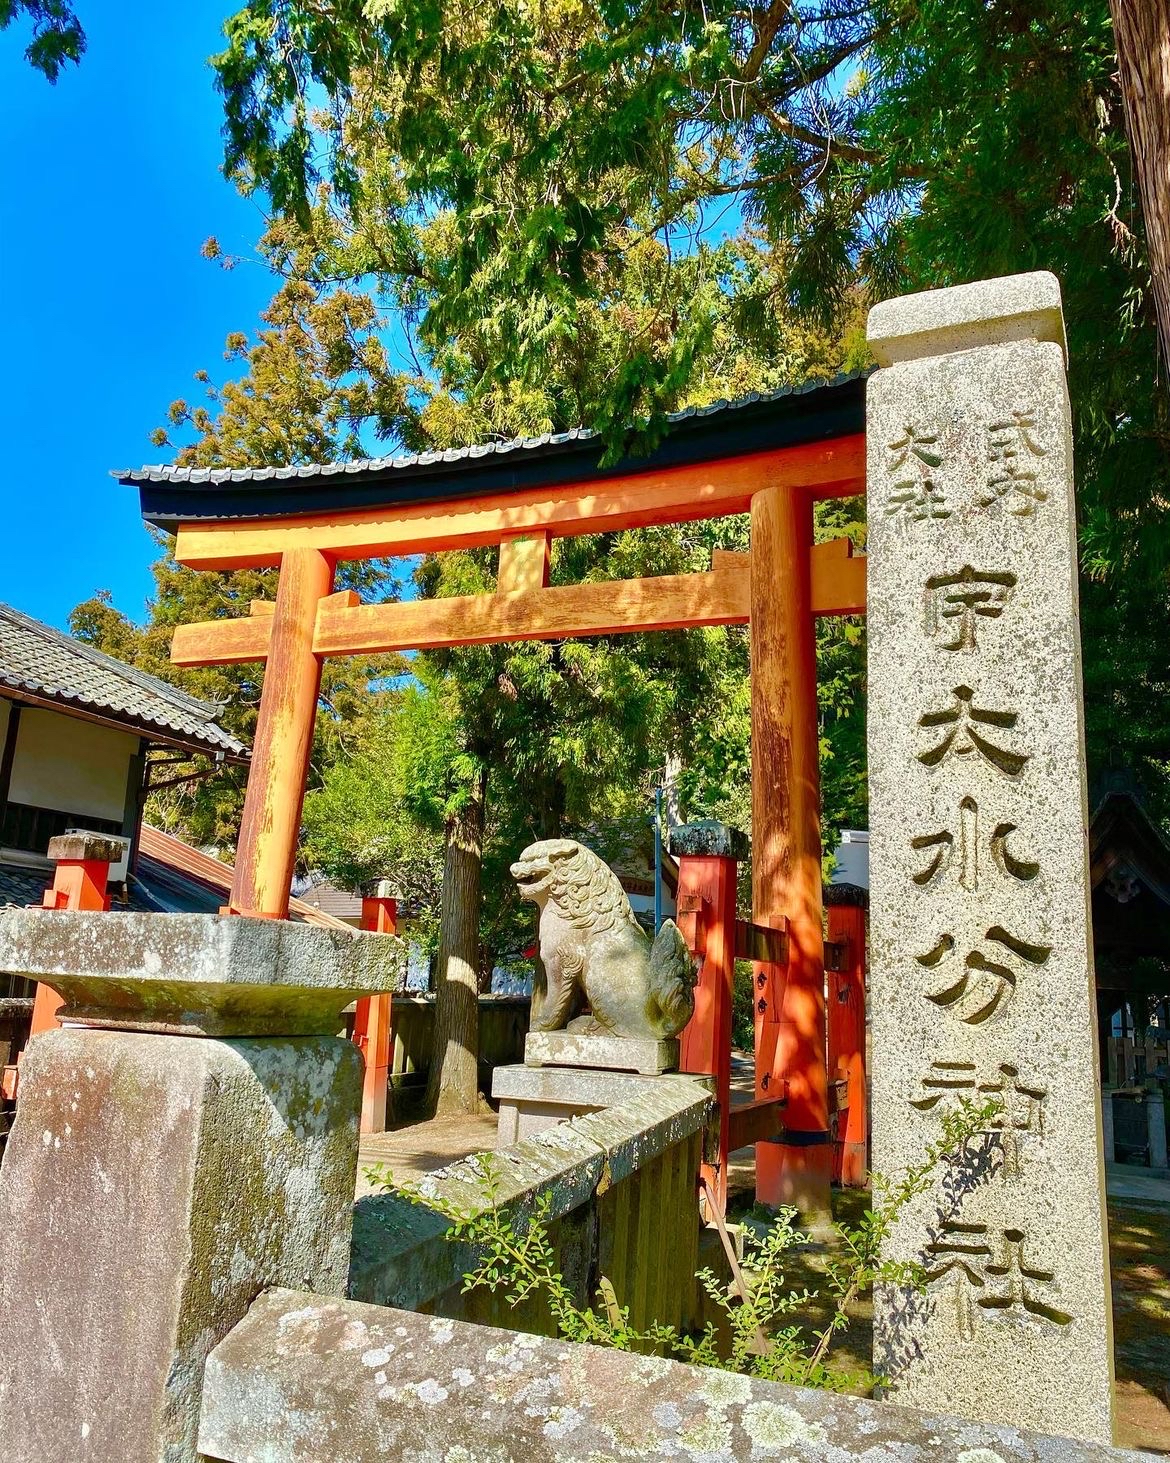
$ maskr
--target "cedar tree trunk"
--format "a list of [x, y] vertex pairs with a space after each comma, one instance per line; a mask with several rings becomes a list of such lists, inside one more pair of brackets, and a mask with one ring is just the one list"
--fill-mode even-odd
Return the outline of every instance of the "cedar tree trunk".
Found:
[[429, 1113], [475, 1113], [478, 1109], [477, 1061], [479, 1044], [478, 975], [478, 942], [484, 826], [484, 792], [482, 782], [464, 808], [448, 822], [440, 905], [440, 923], [433, 1054], [427, 1084], [426, 1107]]
[[1127, 128], [1145, 224], [1161, 350], [1166, 364], [1170, 369], [1170, 0], [1110, 0]]

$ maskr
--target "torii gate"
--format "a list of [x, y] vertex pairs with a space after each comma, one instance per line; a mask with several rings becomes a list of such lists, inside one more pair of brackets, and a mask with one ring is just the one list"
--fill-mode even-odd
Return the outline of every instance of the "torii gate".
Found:
[[[176, 534], [176, 561], [199, 570], [280, 567], [276, 602], [253, 602], [250, 616], [178, 627], [171, 659], [181, 666], [267, 661], [230, 903], [232, 913], [286, 918], [323, 660], [327, 656], [743, 623], [751, 623], [753, 922], [788, 934], [775, 959], [756, 963], [756, 1081], [758, 1099], [784, 1099], [784, 1141], [757, 1147], [757, 1193], [763, 1201], [827, 1210], [831, 1155], [826, 1068], [815, 616], [865, 612], [865, 563], [845, 540], [813, 546], [813, 502], [865, 492], [864, 379], [856, 378], [677, 415], [654, 454], [602, 469], [599, 439], [583, 432], [441, 453], [323, 466], [219, 470], [166, 467], [116, 474], [121, 482], [138, 487], [145, 519]], [[750, 554], [715, 551], [710, 572], [549, 587], [551, 538], [697, 520], [750, 511]], [[332, 592], [337, 562], [495, 545], [500, 551], [495, 594], [364, 606], [353, 592]]]

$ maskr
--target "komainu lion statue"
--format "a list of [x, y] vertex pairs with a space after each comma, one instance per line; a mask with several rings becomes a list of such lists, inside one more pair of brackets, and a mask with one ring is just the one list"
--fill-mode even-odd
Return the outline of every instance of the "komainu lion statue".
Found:
[[523, 898], [539, 906], [539, 947], [547, 985], [534, 991], [532, 1029], [538, 1031], [570, 1030], [632, 1038], [657, 1040], [678, 1035], [693, 1014], [696, 966], [675, 923], [666, 920], [653, 943], [637, 923], [624, 890], [610, 868], [588, 848], [570, 839], [554, 839], [532, 843], [510, 868]]

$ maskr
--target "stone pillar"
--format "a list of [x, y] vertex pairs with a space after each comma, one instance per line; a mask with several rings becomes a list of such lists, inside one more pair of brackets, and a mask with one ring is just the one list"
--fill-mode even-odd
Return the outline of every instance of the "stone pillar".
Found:
[[1150, 1157], [1151, 1168], [1165, 1170], [1168, 1165], [1167, 1132], [1164, 1101], [1160, 1087], [1148, 1094], [1146, 1101]]
[[875, 1360], [897, 1401], [1104, 1443], [1111, 1438], [1112, 1349], [1088, 880], [1073, 468], [1059, 285], [1051, 274], [1036, 273], [887, 301], [870, 312], [869, 339], [881, 368], [869, 383], [867, 415], [873, 1161], [876, 1173], [893, 1178], [913, 1166], [940, 1135], [940, 1117], [964, 1098], [1001, 1105], [989, 1131], [937, 1167], [929, 1190], [905, 1206], [892, 1230], [887, 1257], [925, 1265], [926, 1289], [887, 1287], [875, 1307]]
[[361, 1085], [361, 1054], [335, 1035], [345, 1005], [397, 978], [399, 942], [259, 919], [13, 910], [0, 915], [0, 968], [48, 981], [64, 996], [63, 1029], [34, 1038], [26, 1052], [17, 1114], [0, 1177], [0, 1454], [45, 1463], [193, 1463], [205, 1357], [266, 1286], [298, 1283], [325, 1294], [344, 1295], [348, 1275]]

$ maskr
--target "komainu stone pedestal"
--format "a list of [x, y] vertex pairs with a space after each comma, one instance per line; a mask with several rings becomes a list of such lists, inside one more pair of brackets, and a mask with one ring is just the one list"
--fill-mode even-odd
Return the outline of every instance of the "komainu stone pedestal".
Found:
[[[615, 1106], [636, 1097], [661, 1080], [663, 1075], [648, 1076], [625, 1072], [552, 1066], [513, 1065], [496, 1068], [493, 1078], [492, 1096], [500, 1102], [496, 1148], [504, 1148], [574, 1117]], [[689, 1078], [705, 1086], [712, 1081], [707, 1078]], [[678, 1080], [669, 1074], [666, 1080]]]
[[[331, 1035], [348, 1000], [396, 980], [397, 942], [362, 944], [303, 928], [291, 938], [273, 922], [19, 910], [0, 916], [0, 968], [52, 977], [67, 1003], [104, 1027], [69, 1027], [34, 1038], [22, 1063], [19, 1105], [0, 1175], [0, 1458], [25, 1463], [193, 1463], [205, 1357], [266, 1286], [295, 1284], [326, 1294], [344, 1295], [349, 1261], [363, 1063], [356, 1047]], [[296, 990], [299, 958], [311, 950], [306, 987]], [[172, 1034], [206, 1025], [224, 1033], [217, 1037]], [[290, 1037], [268, 1035], [283, 1022], [302, 1031]], [[280, 990], [287, 990], [287, 1016], [279, 1015]]]
[[642, 1039], [588, 1034], [569, 1031], [529, 1032], [525, 1044], [525, 1065], [533, 1067], [566, 1067], [653, 1075], [678, 1069], [680, 1044], [678, 1038]]
[[1111, 1437], [1112, 1353], [1088, 877], [1071, 434], [1059, 287], [1052, 275], [1033, 274], [892, 300], [872, 311], [868, 333], [881, 368], [868, 382], [868, 596], [873, 1167], [891, 1180], [920, 1162], [962, 1100], [996, 1109], [982, 1132], [938, 1164], [927, 1189], [901, 1208], [890, 1236], [887, 1257], [923, 1265], [926, 1287], [887, 1287], [875, 1303], [875, 1361], [898, 1402], [1105, 1444]]

